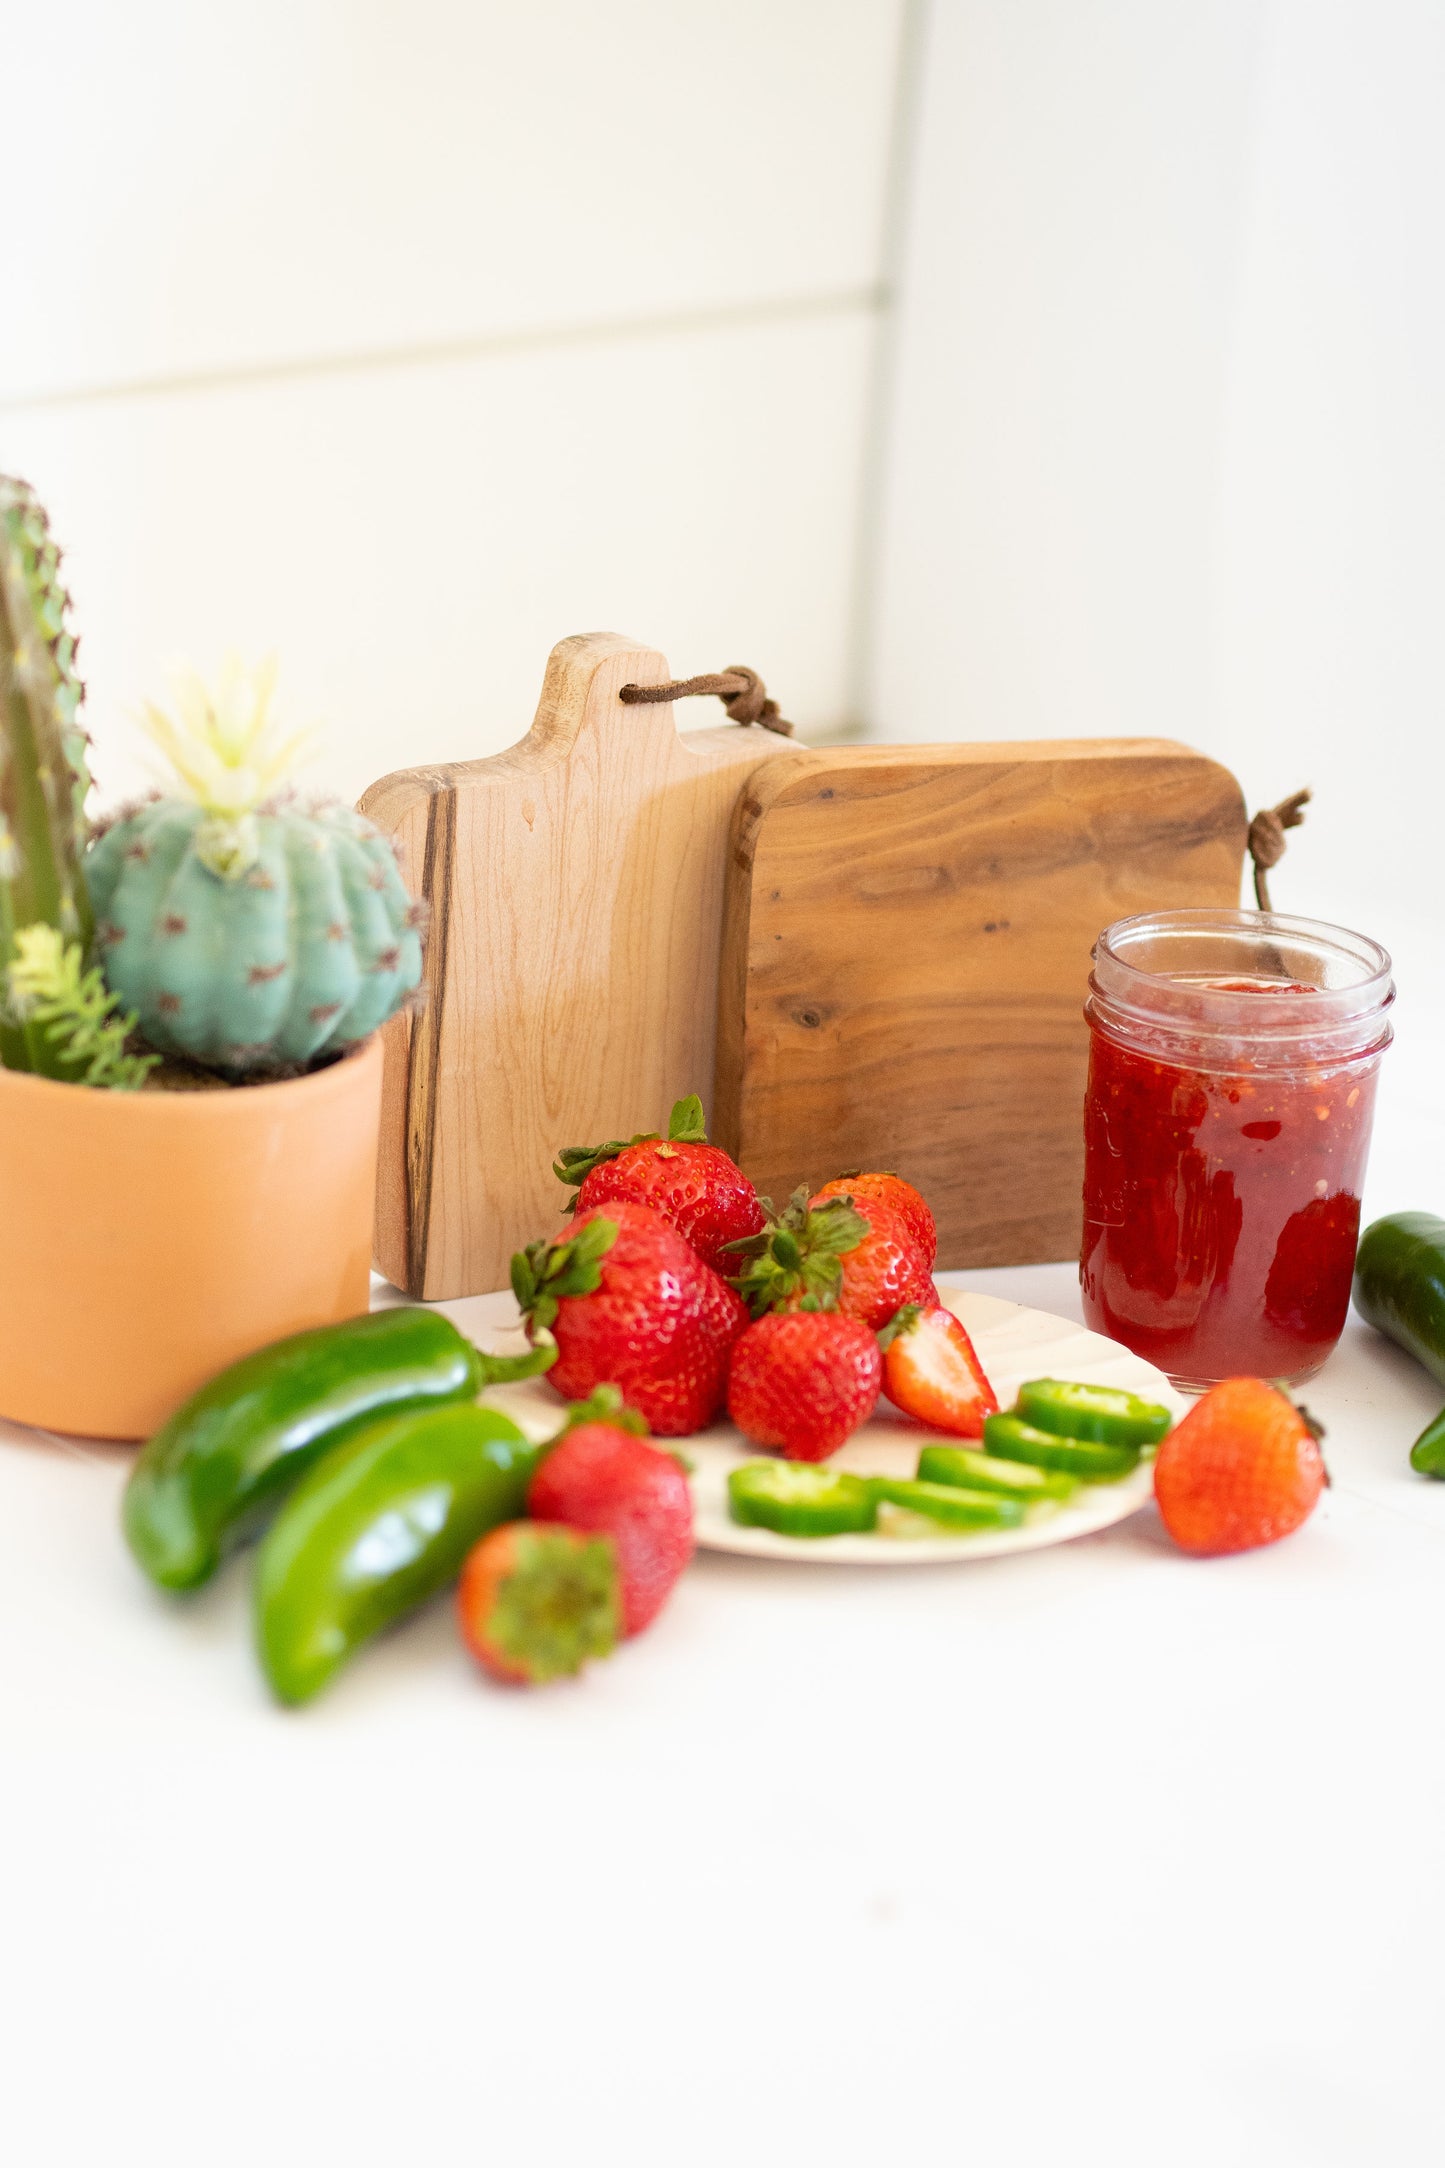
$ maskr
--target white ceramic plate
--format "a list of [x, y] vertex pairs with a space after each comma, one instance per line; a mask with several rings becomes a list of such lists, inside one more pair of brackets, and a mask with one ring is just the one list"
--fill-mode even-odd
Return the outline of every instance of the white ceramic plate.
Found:
[[[692, 1461], [697, 1541], [702, 1548], [825, 1564], [906, 1565], [985, 1558], [1046, 1547], [1108, 1527], [1136, 1511], [1152, 1494], [1152, 1463], [1146, 1459], [1131, 1476], [1115, 1483], [1081, 1487], [1067, 1503], [1014, 1529], [921, 1537], [872, 1534], [800, 1539], [735, 1524], [728, 1515], [726, 1486], [729, 1469], [759, 1454], [730, 1423], [722, 1423], [677, 1443]], [[1009, 1406], [1020, 1383], [1041, 1376], [1124, 1387], [1183, 1414], [1189, 1404], [1157, 1369], [1116, 1343], [1045, 1312], [942, 1285], [939, 1291], [967, 1328], [1002, 1407]], [[959, 1443], [896, 1414], [880, 1401], [880, 1412], [842, 1447], [828, 1464], [860, 1473], [913, 1476], [921, 1444], [932, 1441]], [[539, 1379], [490, 1391], [487, 1398], [507, 1410], [530, 1437], [543, 1438], [557, 1429], [558, 1397]], [[524, 1344], [511, 1297], [498, 1295], [478, 1303], [464, 1322], [485, 1349], [514, 1353]]]

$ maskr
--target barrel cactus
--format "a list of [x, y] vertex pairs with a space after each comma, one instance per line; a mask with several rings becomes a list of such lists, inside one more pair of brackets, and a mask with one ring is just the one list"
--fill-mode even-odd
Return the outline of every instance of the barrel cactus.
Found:
[[[0, 987], [19, 956], [18, 937], [37, 927], [53, 929], [83, 959], [91, 943], [91, 913], [80, 866], [86, 833], [84, 803], [89, 787], [84, 734], [77, 716], [84, 693], [75, 669], [75, 643], [68, 627], [68, 598], [59, 577], [59, 553], [50, 535], [45, 511], [26, 484], [0, 475]], [[7, 1001], [0, 1009], [0, 1063], [58, 1078], [71, 1073], [64, 1054], [43, 1026]]]
[[293, 1072], [364, 1039], [393, 1013], [417, 986], [421, 975], [420, 909], [404, 889], [390, 844], [366, 819], [340, 805], [302, 806], [277, 793], [297, 747], [277, 741], [268, 716], [274, 672], [267, 667], [249, 676], [231, 661], [214, 697], [189, 673], [179, 679], [180, 720], [148, 708], [145, 720], [184, 792], [131, 808], [99, 834], [85, 862], [106, 981], [137, 1017], [145, 1040], [165, 1055], [182, 1056], [236, 1078]]

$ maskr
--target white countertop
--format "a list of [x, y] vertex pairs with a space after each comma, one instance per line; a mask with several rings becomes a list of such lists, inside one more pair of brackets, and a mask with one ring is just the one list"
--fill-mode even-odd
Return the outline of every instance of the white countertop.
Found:
[[[1271, 1550], [1205, 1563], [1176, 1554], [1149, 1509], [1109, 1533], [1025, 1557], [886, 1573], [699, 1556], [658, 1627], [574, 1685], [513, 1695], [477, 1678], [442, 1605], [369, 1653], [310, 1711], [282, 1715], [267, 1701], [249, 1649], [244, 1564], [180, 1610], [144, 1586], [119, 1542], [115, 1509], [129, 1453], [0, 1432], [0, 1632], [7, 1851], [0, 2152], [20, 2168], [87, 2162], [657, 2161], [1037, 2163], [1426, 2164], [1445, 2158], [1445, 2088], [1437, 2073], [1444, 1943], [1445, 1488], [1411, 1476], [1405, 1452], [1440, 1396], [1416, 1366], [1355, 1323], [1307, 1398], [1327, 1423], [1334, 1485], [1305, 1531]], [[1078, 1312], [1070, 1267], [949, 1276], [1068, 1316]]]
[[[637, 2168], [967, 2163], [986, 2168], [1439, 2168], [1444, 2157], [1445, 1489], [1408, 1471], [1407, 1448], [1441, 1398], [1419, 1367], [1356, 1322], [1306, 1397], [1326, 1423], [1334, 1486], [1306, 1528], [1281, 1545], [1226, 1561], [1191, 1561], [1173, 1550], [1150, 1508], [1105, 1534], [1023, 1557], [885, 1572], [700, 1556], [653, 1630], [575, 1684], [517, 1695], [478, 1679], [442, 1605], [365, 1654], [311, 1710], [283, 1715], [268, 1702], [250, 1653], [244, 1563], [180, 1611], [145, 1586], [121, 1546], [115, 1510], [129, 1451], [78, 1448], [0, 1426], [0, 1818], [8, 1867], [0, 1942], [0, 2159], [19, 2168], [252, 2164], [611, 2163]], [[1390, 941], [1406, 988], [1381, 1089], [1365, 1213], [1445, 1205], [1445, 969], [1435, 928], [1381, 923], [1338, 902]], [[1077, 1318], [1076, 1273], [1064, 1264], [948, 1277]]]

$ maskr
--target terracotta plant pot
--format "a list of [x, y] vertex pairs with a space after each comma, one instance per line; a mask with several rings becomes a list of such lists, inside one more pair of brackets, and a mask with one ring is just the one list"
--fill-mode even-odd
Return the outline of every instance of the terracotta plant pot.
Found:
[[210, 1375], [252, 1349], [292, 1332], [364, 1312], [368, 1308], [382, 1050], [375, 1038], [355, 1054], [303, 1079], [226, 1091], [118, 1093], [63, 1084], [0, 1069], [0, 1415], [46, 1428], [97, 1437], [146, 1437]]

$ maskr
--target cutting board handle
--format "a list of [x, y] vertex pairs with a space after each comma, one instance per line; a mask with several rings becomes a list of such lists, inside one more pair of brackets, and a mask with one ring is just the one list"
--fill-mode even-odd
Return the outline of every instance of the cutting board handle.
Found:
[[673, 703], [624, 704], [618, 695], [624, 683], [659, 684], [671, 679], [666, 656], [612, 632], [573, 635], [554, 646], [549, 657], [535, 719], [524, 745], [529, 754], [558, 758], [569, 756], [584, 738], [621, 741], [634, 749], [640, 760], [651, 742], [676, 738]]

